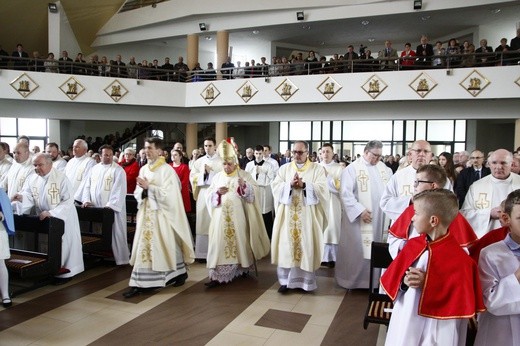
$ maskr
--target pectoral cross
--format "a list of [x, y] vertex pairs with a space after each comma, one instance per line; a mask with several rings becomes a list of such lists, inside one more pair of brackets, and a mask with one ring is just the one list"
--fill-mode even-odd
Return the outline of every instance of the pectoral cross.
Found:
[[56, 183], [51, 183], [51, 187], [49, 188], [48, 193], [51, 199], [51, 203], [49, 204], [55, 205], [59, 203], [59, 197], [60, 199], [59, 190]]
[[478, 200], [475, 202], [475, 206], [479, 209], [486, 209], [490, 207], [490, 201], [487, 200], [487, 193], [480, 193], [479, 196]]
[[105, 191], [109, 191], [111, 190], [112, 182], [113, 181], [112, 176], [109, 175], [105, 180], [104, 189]]
[[360, 183], [360, 188], [361, 192], [366, 192], [368, 189], [368, 180], [369, 180], [368, 176], [365, 172], [364, 170], [360, 170], [360, 172], [357, 178], [357, 179]]

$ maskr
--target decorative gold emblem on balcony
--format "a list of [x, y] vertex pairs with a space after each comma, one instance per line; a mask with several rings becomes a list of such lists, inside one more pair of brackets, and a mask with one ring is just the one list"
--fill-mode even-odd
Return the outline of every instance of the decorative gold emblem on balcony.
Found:
[[473, 96], [475, 97], [479, 95], [491, 82], [488, 80], [480, 73], [477, 70], [473, 70], [466, 78], [459, 83], [461, 86]]
[[220, 92], [213, 83], [210, 83], [210, 84], [206, 86], [200, 94], [209, 106], [220, 94]]
[[281, 97], [286, 101], [292, 97], [299, 89], [294, 83], [287, 78], [274, 90], [281, 96], [279, 97]]
[[331, 77], [327, 77], [317, 88], [320, 93], [328, 100], [329, 100], [337, 94], [342, 88], [342, 86], [335, 80]]
[[77, 80], [73, 77], [71, 77], [65, 81], [59, 88], [70, 100], [73, 100], [82, 93], [85, 89], [83, 85]]
[[377, 98], [388, 86], [380, 77], [374, 74], [361, 86], [364, 91], [373, 99]]
[[33, 79], [31, 79], [29, 75], [25, 73], [21, 75], [10, 83], [10, 84], [21, 96], [25, 98], [30, 95], [33, 91], [37, 89], [39, 86]]
[[122, 98], [129, 92], [127, 88], [125, 88], [123, 84], [119, 81], [116, 79], [105, 88], [104, 90], [107, 95], [116, 102], [117, 102]]
[[254, 95], [258, 92], [258, 90], [250, 81], [246, 81], [245, 83], [241, 85], [239, 89], [236, 91], [239, 96], [245, 103], [249, 102]]
[[423, 98], [432, 90], [438, 85], [428, 74], [423, 72], [424, 73], [419, 74], [409, 85], [411, 89], [415, 91], [421, 98]]

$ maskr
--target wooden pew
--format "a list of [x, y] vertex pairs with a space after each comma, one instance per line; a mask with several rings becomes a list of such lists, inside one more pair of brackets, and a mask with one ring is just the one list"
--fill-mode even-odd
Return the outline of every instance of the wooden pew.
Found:
[[136, 217], [138, 210], [138, 205], [136, 200], [133, 194], [126, 194], [126, 201], [127, 223], [127, 240], [130, 245], [132, 245], [135, 233], [136, 223]]
[[[82, 240], [83, 254], [92, 255], [97, 257], [108, 258], [112, 257], [112, 231], [114, 220], [114, 211], [109, 208], [96, 208], [92, 207], [84, 208], [77, 206], [76, 207], [80, 224], [82, 221], [90, 226], [88, 232], [83, 230], [81, 234]], [[93, 226], [94, 223], [101, 223], [101, 233], [97, 233], [93, 232], [94, 227]]]
[[[61, 266], [62, 238], [64, 231], [64, 224], [63, 220], [53, 217], [40, 220], [38, 216], [21, 215], [14, 215], [14, 220], [16, 232], [23, 232], [34, 237], [34, 247], [30, 249], [23, 249], [11, 248], [11, 258], [6, 261], [6, 265], [12, 279], [20, 278], [24, 283], [21, 289], [12, 291], [14, 296], [48, 284], [53, 280], [54, 276], [60, 273]], [[40, 243], [47, 243], [47, 251], [42, 253]], [[33, 282], [28, 286], [26, 285], [30, 278]]]

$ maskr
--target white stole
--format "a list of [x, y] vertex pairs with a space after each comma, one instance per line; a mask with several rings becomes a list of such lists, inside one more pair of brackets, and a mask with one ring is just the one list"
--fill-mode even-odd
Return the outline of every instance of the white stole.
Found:
[[[356, 173], [356, 180], [358, 196], [358, 201], [369, 211], [373, 212], [372, 205], [372, 198], [371, 185], [369, 179], [368, 170], [365, 159], [357, 159], [353, 163]], [[371, 244], [373, 240], [373, 227], [372, 223], [366, 223], [362, 220], [360, 220], [361, 239], [363, 251], [363, 255], [365, 259], [371, 259]], [[386, 185], [389, 179], [386, 169], [386, 165], [381, 162], [377, 162], [376, 168], [384, 184]]]

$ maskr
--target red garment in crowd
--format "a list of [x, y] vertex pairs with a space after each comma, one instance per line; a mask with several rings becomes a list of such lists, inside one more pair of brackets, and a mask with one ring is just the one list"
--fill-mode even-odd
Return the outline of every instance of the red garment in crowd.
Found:
[[[459, 244], [460, 246], [464, 247], [468, 246], [478, 239], [477, 236], [469, 223], [460, 212], [459, 212], [448, 228], [448, 230]], [[408, 232], [414, 213], [413, 204], [410, 204], [394, 223], [389, 230], [389, 233], [398, 238], [407, 240], [409, 236]]]
[[125, 171], [126, 175], [127, 185], [127, 194], [133, 194], [137, 184], [136, 180], [138, 176], [140, 168], [139, 165], [135, 159], [130, 160], [132, 161], [127, 162], [123, 159], [124, 160], [120, 162], [120, 164]]
[[190, 191], [190, 184], [189, 177], [190, 173], [188, 165], [183, 163], [176, 167], [171, 164], [171, 165], [177, 174], [181, 182], [181, 193], [185, 210], [186, 213], [191, 212], [191, 203], [189, 191]]
[[469, 248], [469, 253], [476, 263], [478, 264], [480, 253], [482, 249], [494, 243], [504, 240], [507, 235], [510, 231], [509, 227], [500, 227], [489, 232], [472, 244]]
[[449, 231], [445, 236], [433, 241], [427, 241], [427, 236], [423, 234], [408, 241], [402, 250], [389, 266], [381, 278], [381, 285], [392, 300], [396, 299], [406, 272], [425, 251], [429, 251], [428, 265], [426, 270], [424, 284], [421, 295], [418, 314], [425, 317], [440, 319], [461, 318], [471, 318], [477, 313], [485, 310], [477, 265], [464, 251]]

